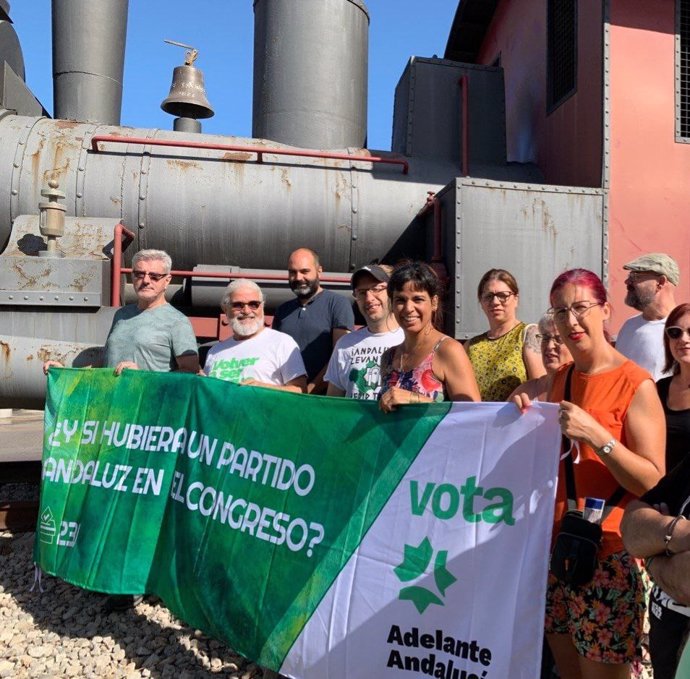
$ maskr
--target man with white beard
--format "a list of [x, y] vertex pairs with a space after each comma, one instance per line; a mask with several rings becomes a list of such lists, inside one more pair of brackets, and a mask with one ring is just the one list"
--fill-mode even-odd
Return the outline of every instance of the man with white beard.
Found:
[[263, 306], [264, 298], [260, 287], [252, 281], [241, 279], [232, 282], [227, 286], [220, 305], [228, 319], [233, 333], [232, 337], [215, 345], [209, 350], [203, 372], [209, 376], [245, 385], [259, 386], [301, 393], [306, 391], [306, 372], [299, 348], [294, 340], [284, 333], [265, 327]]

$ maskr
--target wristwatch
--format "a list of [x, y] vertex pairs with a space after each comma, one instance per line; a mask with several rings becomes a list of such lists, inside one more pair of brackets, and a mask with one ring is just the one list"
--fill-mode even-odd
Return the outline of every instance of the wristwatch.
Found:
[[596, 454], [601, 457], [611, 454], [613, 450], [617, 443], [617, 439], [613, 438], [600, 447], [595, 450]]

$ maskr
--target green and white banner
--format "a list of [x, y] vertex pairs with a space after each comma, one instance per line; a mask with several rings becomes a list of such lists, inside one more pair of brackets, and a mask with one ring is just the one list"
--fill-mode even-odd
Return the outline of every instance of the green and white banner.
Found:
[[311, 679], [432, 676], [447, 679], [532, 679], [539, 674], [545, 588], [560, 435], [553, 404], [537, 404], [521, 417], [513, 404], [419, 404], [382, 415], [376, 403], [292, 394], [189, 375], [127, 371], [116, 379], [110, 370], [51, 370], [48, 379], [41, 502], [34, 557], [43, 570], [77, 585], [104, 593], [156, 593], [175, 614], [261, 664], [291, 676]]

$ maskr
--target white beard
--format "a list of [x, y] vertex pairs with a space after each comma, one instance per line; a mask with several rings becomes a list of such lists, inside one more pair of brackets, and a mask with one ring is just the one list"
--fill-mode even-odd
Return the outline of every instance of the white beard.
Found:
[[241, 322], [238, 318], [231, 318], [230, 323], [233, 333], [234, 334], [241, 337], [249, 337], [256, 334], [263, 329], [264, 323], [264, 317], [262, 315], [255, 317], [251, 322], [244, 318]]

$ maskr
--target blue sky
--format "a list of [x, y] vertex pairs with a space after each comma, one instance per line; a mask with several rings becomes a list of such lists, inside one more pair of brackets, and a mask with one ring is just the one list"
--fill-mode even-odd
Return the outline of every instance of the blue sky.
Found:
[[[130, 0], [122, 117], [122, 125], [171, 129], [173, 118], [160, 110], [160, 103], [168, 95], [173, 67], [183, 63], [184, 50], [163, 43], [167, 38], [195, 46], [201, 52], [196, 64], [204, 73], [208, 98], [215, 111], [215, 117], [202, 121], [204, 133], [251, 137], [253, 34], [253, 0], [197, 0], [193, 2], [178, 0]], [[458, 0], [365, 0], [370, 16], [369, 51], [368, 147], [374, 149], [390, 149], [394, 89], [410, 56], [443, 56]], [[10, 14], [22, 44], [28, 84], [48, 111], [52, 111], [52, 70], [50, 32], [50, 0], [10, 0]]]

